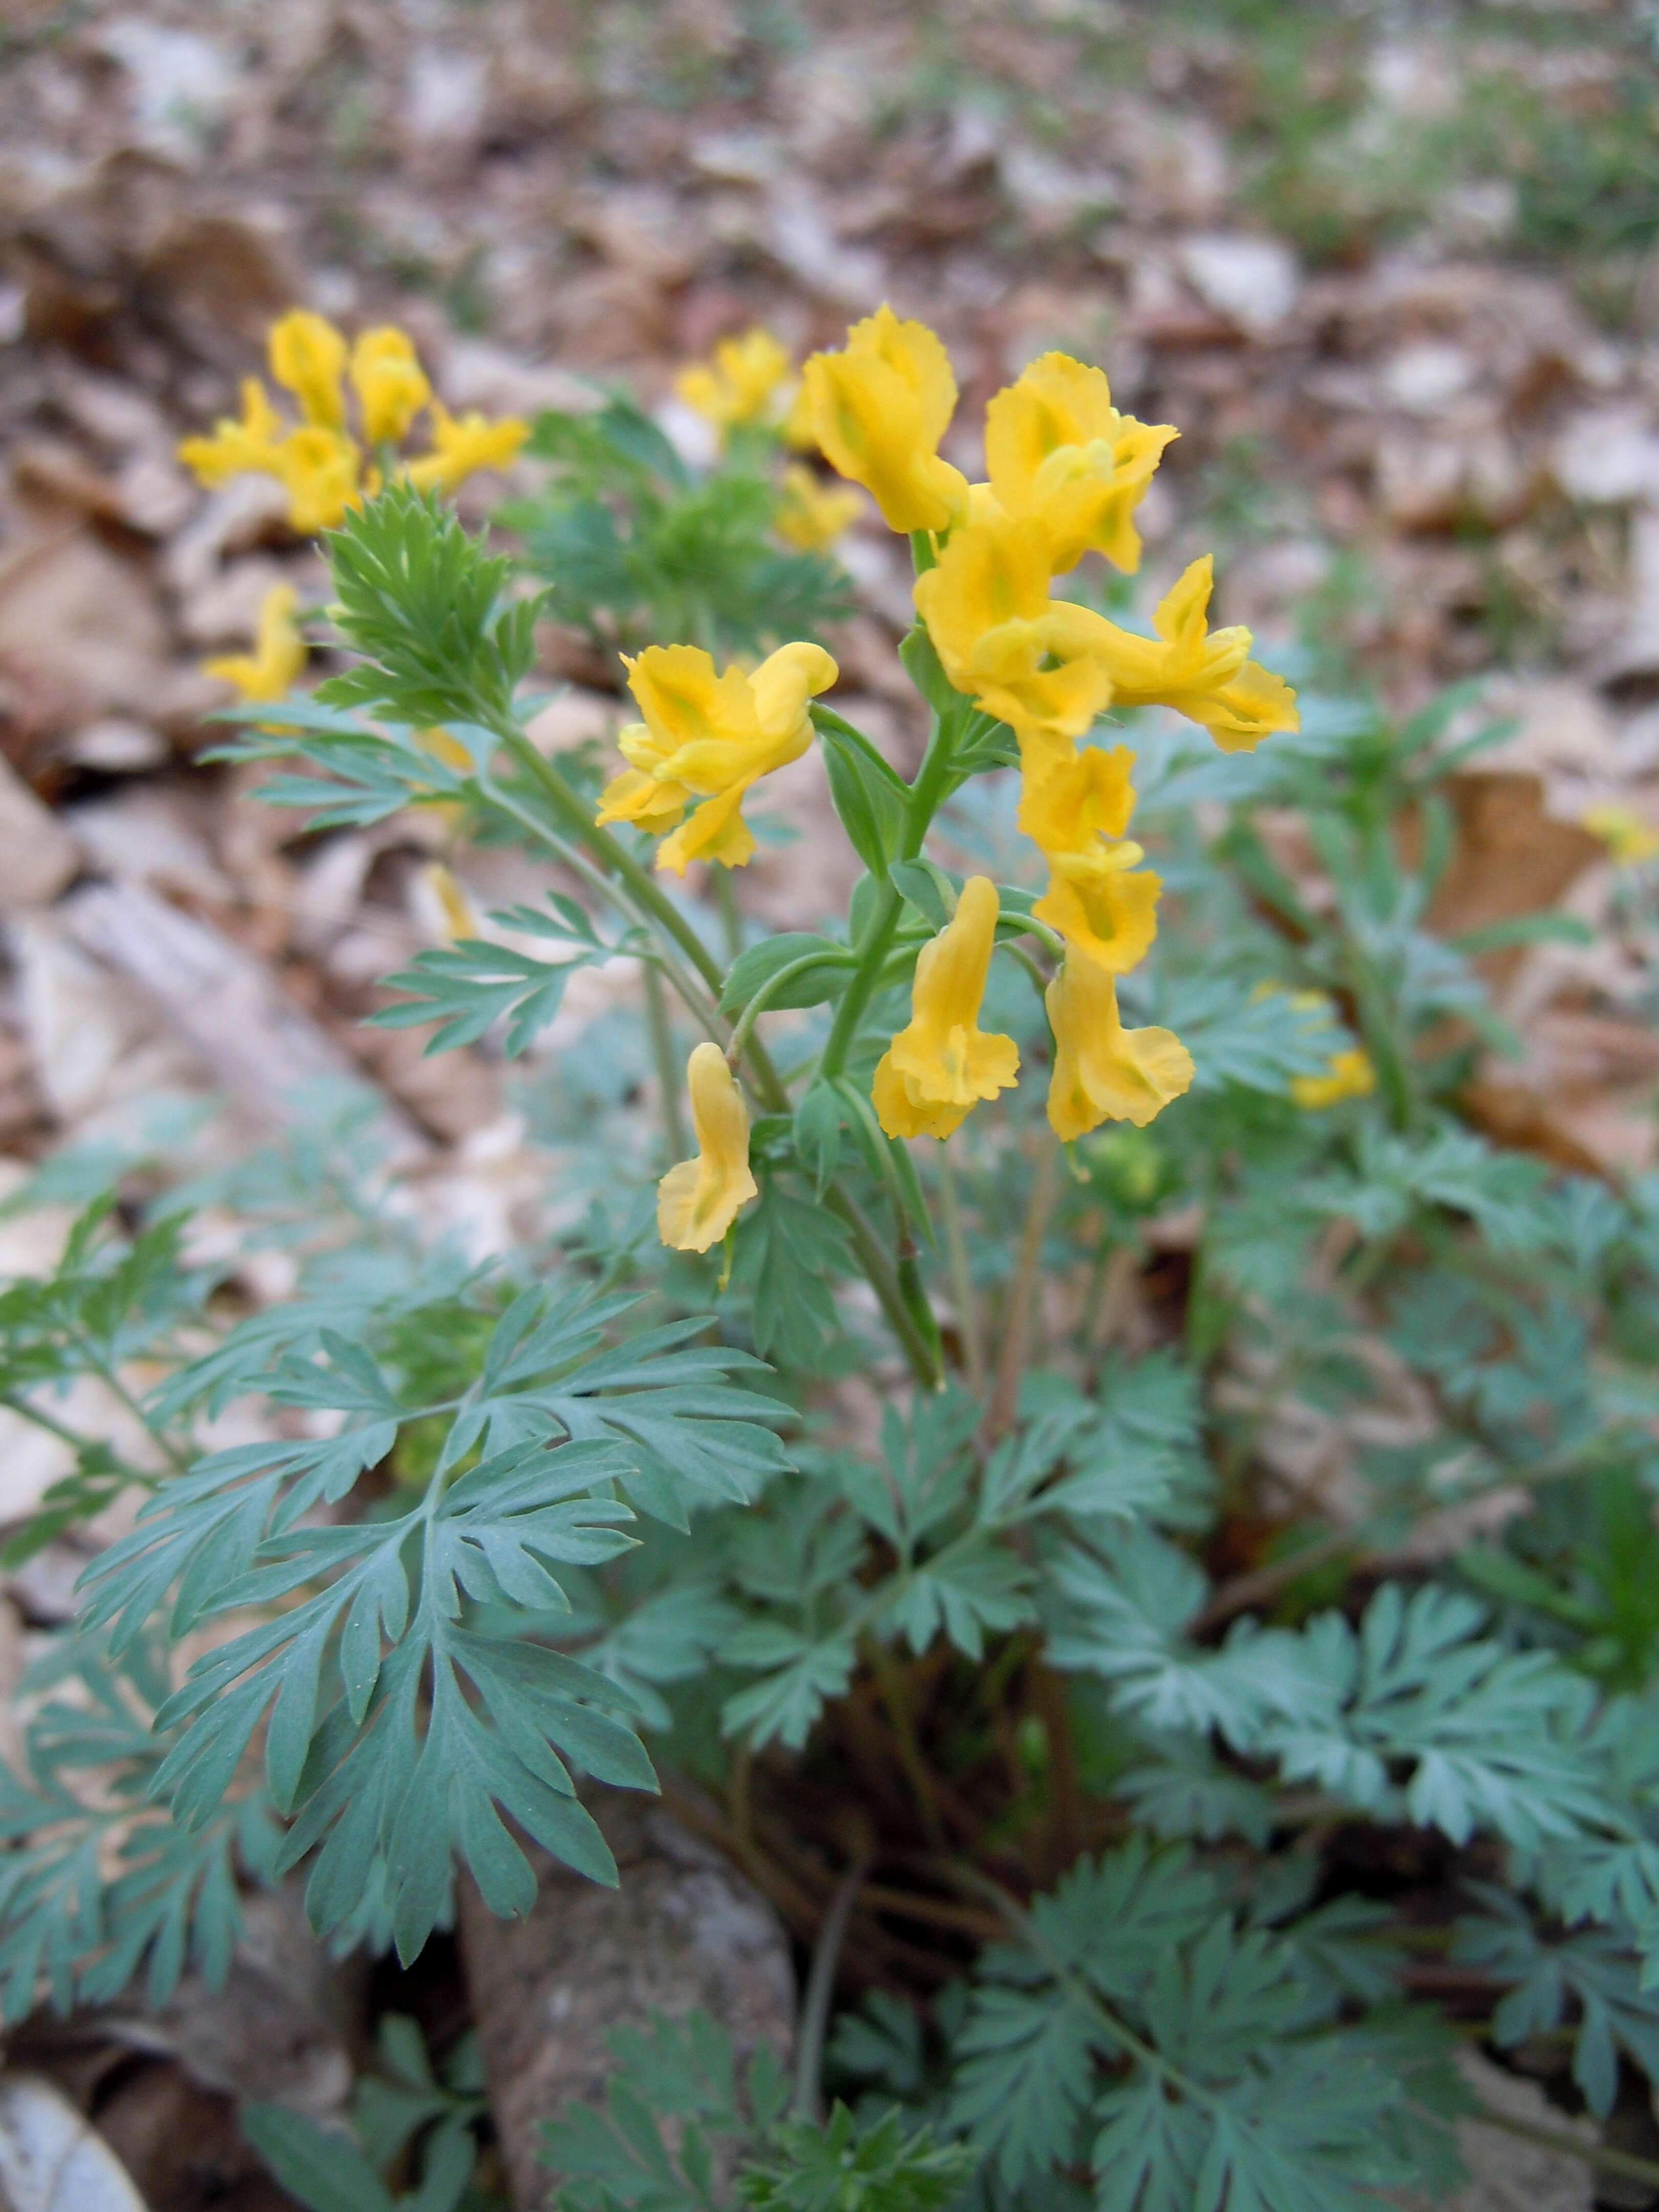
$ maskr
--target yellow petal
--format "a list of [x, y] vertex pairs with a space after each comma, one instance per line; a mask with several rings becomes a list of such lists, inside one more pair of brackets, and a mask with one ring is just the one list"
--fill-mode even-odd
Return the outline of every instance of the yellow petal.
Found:
[[279, 584], [267, 592], [259, 608], [254, 653], [213, 658], [202, 664], [205, 673], [232, 684], [246, 701], [271, 702], [287, 696], [306, 665], [309, 651], [295, 620], [298, 598], [292, 586]]
[[241, 410], [240, 418], [221, 418], [210, 437], [192, 437], [180, 441], [178, 457], [207, 488], [215, 488], [239, 474], [277, 471], [279, 451], [285, 428], [260, 380], [249, 377], [240, 384]]
[[1139, 858], [1139, 848], [1131, 848], [1082, 855], [1059, 854], [1051, 856], [1049, 889], [1031, 909], [1034, 916], [1058, 931], [1071, 946], [1109, 975], [1127, 973], [1145, 957], [1156, 937], [1156, 908], [1162, 880], [1152, 871], [1126, 869], [1121, 861], [1126, 854]]
[[1640, 866], [1659, 854], [1659, 831], [1629, 808], [1605, 802], [1587, 807], [1579, 817], [1582, 828], [1604, 842], [1613, 861], [1622, 866]]
[[825, 550], [848, 530], [864, 511], [862, 497], [854, 489], [823, 485], [816, 473], [804, 464], [792, 463], [784, 470], [772, 526], [786, 542], [808, 552]]
[[966, 512], [966, 481], [936, 451], [955, 407], [956, 385], [945, 348], [936, 334], [919, 322], [900, 321], [885, 305], [872, 316], [852, 326], [843, 351], [813, 355], [803, 367], [803, 382], [816, 442], [838, 473], [870, 490], [890, 529], [943, 531]]
[[693, 860], [715, 861], [730, 868], [746, 865], [756, 849], [755, 840], [742, 816], [739, 807], [749, 785], [739, 783], [705, 801], [694, 811], [684, 825], [665, 839], [658, 851], [656, 868], [682, 875]]
[[1127, 574], [1138, 568], [1141, 544], [1132, 519], [1168, 444], [1178, 434], [1172, 426], [1143, 424], [1114, 408], [1105, 374], [1061, 354], [1051, 352], [1029, 365], [1014, 384], [992, 399], [987, 411], [986, 450], [992, 489], [1006, 512], [1041, 521], [1049, 537], [1053, 572], [1063, 573], [1093, 549]]
[[703, 1253], [723, 1237], [742, 1206], [759, 1194], [749, 1163], [749, 1121], [738, 1087], [719, 1045], [705, 1042], [693, 1050], [686, 1071], [698, 1155], [671, 1169], [659, 1184], [658, 1223], [662, 1243], [672, 1249]]
[[1223, 750], [1249, 750], [1267, 734], [1299, 726], [1294, 691], [1281, 678], [1248, 659], [1252, 634], [1242, 625], [1210, 631], [1206, 615], [1212, 586], [1212, 559], [1206, 555], [1191, 563], [1155, 611], [1156, 639], [1146, 639], [1103, 620], [1096, 647], [1112, 682], [1114, 703], [1121, 707], [1164, 705], [1205, 726]]
[[1349, 1098], [1367, 1096], [1376, 1088], [1376, 1076], [1373, 1063], [1364, 1048], [1354, 1046], [1334, 1054], [1322, 1073], [1292, 1077], [1288, 1088], [1292, 1102], [1304, 1111], [1322, 1110]]
[[881, 1125], [890, 1136], [949, 1135], [976, 1102], [992, 1097], [1016, 1082], [1019, 1056], [1012, 1038], [981, 1032], [976, 1024], [1000, 913], [996, 888], [988, 878], [974, 877], [964, 884], [954, 918], [919, 954], [912, 988], [912, 1021], [893, 1038], [878, 1068], [872, 1094]]
[[1108, 1120], [1127, 1121], [1142, 1127], [1190, 1086], [1194, 1071], [1190, 1055], [1172, 1032], [1155, 1027], [1127, 1031], [1121, 1025], [1114, 977], [1089, 959], [1069, 951], [1064, 965], [1044, 994], [1056, 1047], [1047, 1111], [1050, 1124], [1062, 1141], [1073, 1141]]
[[359, 495], [359, 455], [357, 447], [342, 433], [317, 426], [305, 426], [289, 434], [278, 454], [278, 468], [289, 495], [290, 527], [304, 535], [337, 526]]
[[294, 395], [307, 423], [334, 430], [342, 429], [344, 419], [342, 380], [347, 361], [347, 343], [340, 332], [322, 316], [296, 309], [273, 324], [268, 337], [269, 362], [274, 380]]
[[1131, 779], [1135, 757], [1124, 747], [1075, 749], [1040, 743], [1022, 747], [1022, 790], [1017, 826], [1047, 854], [1093, 851], [1101, 839], [1121, 839], [1128, 827], [1136, 799]]
[[359, 403], [363, 438], [371, 445], [400, 442], [414, 418], [430, 398], [430, 387], [408, 334], [389, 325], [362, 333], [351, 350], [349, 376]]

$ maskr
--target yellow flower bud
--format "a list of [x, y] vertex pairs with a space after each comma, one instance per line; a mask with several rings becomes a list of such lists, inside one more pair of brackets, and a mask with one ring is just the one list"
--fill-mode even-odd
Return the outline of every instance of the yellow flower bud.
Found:
[[360, 336], [351, 351], [349, 375], [360, 406], [363, 439], [371, 446], [401, 441], [414, 418], [430, 398], [430, 386], [408, 334], [395, 326], [380, 326]]
[[991, 491], [1010, 515], [1039, 520], [1048, 536], [1053, 574], [1068, 571], [1091, 549], [1127, 574], [1138, 568], [1142, 546], [1132, 517], [1151, 482], [1165, 447], [1179, 434], [1171, 425], [1146, 425], [1115, 409], [1105, 374], [1053, 351], [1030, 364], [1013, 384], [992, 398], [986, 415], [986, 451]]
[[433, 444], [429, 452], [410, 463], [407, 471], [409, 480], [420, 489], [453, 491], [469, 476], [481, 470], [503, 470], [510, 465], [530, 435], [530, 425], [514, 417], [502, 417], [491, 422], [475, 410], [457, 420], [436, 400], [432, 401]]
[[1210, 631], [1206, 614], [1212, 588], [1212, 557], [1206, 555], [1191, 563], [1158, 605], [1153, 617], [1157, 637], [1149, 641], [1103, 621], [1097, 648], [1110, 682], [1114, 705], [1122, 708], [1161, 704], [1203, 726], [1223, 751], [1249, 750], [1271, 732], [1299, 726], [1295, 693], [1283, 679], [1248, 659], [1252, 633], [1242, 625]]
[[[617, 744], [629, 768], [602, 793], [598, 822], [629, 821], [653, 834], [672, 830], [658, 853], [657, 867], [682, 874], [691, 859], [714, 860], [729, 867], [746, 865], [756, 846], [740, 811], [742, 798], [755, 781], [802, 755], [811, 740], [810, 699], [835, 683], [839, 672], [831, 656], [816, 645], [799, 641], [780, 647], [749, 675], [733, 665], [720, 674], [706, 651], [685, 646], [651, 647], [627, 663], [629, 686], [645, 719], [621, 731]], [[704, 801], [679, 829], [685, 810], [697, 798]]]
[[1126, 1121], [1142, 1127], [1190, 1086], [1194, 1071], [1190, 1055], [1172, 1032], [1158, 1027], [1126, 1030], [1121, 1024], [1114, 977], [1090, 958], [1069, 950], [1063, 966], [1044, 995], [1055, 1042], [1055, 1054], [1047, 1108], [1049, 1123], [1062, 1141], [1073, 1141], [1109, 1120]]
[[687, 1078], [698, 1152], [695, 1158], [673, 1166], [659, 1183], [658, 1220], [659, 1237], [665, 1246], [683, 1251], [704, 1252], [723, 1237], [743, 1206], [759, 1194], [749, 1163], [749, 1118], [736, 1080], [719, 1045], [706, 1041], [693, 1050], [688, 1064]]
[[323, 317], [304, 310], [295, 310], [276, 322], [268, 336], [270, 369], [276, 382], [295, 396], [307, 423], [337, 431], [344, 426], [342, 380], [347, 361], [347, 343], [340, 332]]
[[763, 327], [754, 326], [738, 336], [720, 340], [714, 347], [711, 362], [690, 365], [675, 377], [676, 395], [723, 433], [732, 427], [760, 422], [769, 414], [775, 397], [792, 374], [791, 356], [780, 341]]
[[939, 458], [937, 449], [954, 409], [957, 392], [945, 349], [935, 333], [917, 321], [900, 321], [884, 304], [874, 315], [851, 326], [844, 350], [812, 355], [802, 369], [814, 437], [839, 474], [870, 490], [890, 529], [944, 531], [966, 512], [967, 484], [960, 472]]
[[282, 699], [291, 689], [306, 665], [309, 651], [295, 620], [298, 598], [292, 586], [276, 585], [265, 592], [258, 613], [253, 653], [211, 658], [203, 664], [204, 673], [231, 684], [246, 701], [256, 702]]
[[980, 1032], [977, 1024], [999, 915], [997, 889], [988, 878], [973, 877], [964, 884], [954, 918], [919, 954], [913, 986], [911, 1022], [891, 1042], [876, 1070], [872, 1095], [881, 1126], [889, 1137], [950, 1136], [976, 1103], [1016, 1084], [1018, 1051], [1012, 1037]]
[[856, 490], [824, 485], [810, 466], [794, 462], [783, 470], [779, 502], [774, 516], [774, 527], [779, 536], [803, 550], [814, 551], [829, 548], [863, 513], [863, 500]]
[[247, 378], [241, 382], [241, 417], [219, 419], [210, 437], [185, 438], [178, 447], [178, 458], [208, 489], [214, 489], [240, 474], [276, 471], [284, 427], [259, 379]]
[[290, 527], [303, 535], [337, 527], [359, 496], [359, 451], [354, 442], [342, 432], [310, 425], [292, 431], [283, 441], [276, 457], [277, 470], [289, 494]]

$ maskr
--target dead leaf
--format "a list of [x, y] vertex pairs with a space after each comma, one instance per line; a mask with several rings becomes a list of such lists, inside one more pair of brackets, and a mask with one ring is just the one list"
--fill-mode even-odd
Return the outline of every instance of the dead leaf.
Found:
[[46, 904], [73, 878], [80, 861], [75, 841], [5, 761], [0, 757], [0, 914]]

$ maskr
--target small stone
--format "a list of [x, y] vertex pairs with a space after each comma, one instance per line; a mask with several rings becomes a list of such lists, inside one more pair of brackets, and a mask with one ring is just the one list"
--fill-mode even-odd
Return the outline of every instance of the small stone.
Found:
[[1299, 264], [1292, 251], [1279, 240], [1243, 234], [1210, 233], [1191, 235], [1181, 243], [1178, 258], [1182, 273], [1205, 304], [1251, 337], [1265, 337], [1283, 323], [1294, 307], [1300, 289]]

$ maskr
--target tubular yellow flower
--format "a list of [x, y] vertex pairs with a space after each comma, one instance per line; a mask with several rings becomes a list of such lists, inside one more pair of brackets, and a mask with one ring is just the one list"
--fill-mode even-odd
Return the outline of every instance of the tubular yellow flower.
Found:
[[181, 441], [177, 449], [179, 459], [209, 489], [215, 489], [240, 474], [275, 471], [284, 426], [260, 380], [244, 378], [240, 386], [241, 411], [240, 418], [220, 418], [210, 437], [191, 437]]
[[1620, 866], [1639, 866], [1659, 855], [1659, 831], [1628, 808], [1606, 802], [1587, 807], [1580, 817], [1580, 827], [1604, 842], [1613, 860]]
[[991, 490], [1008, 514], [1040, 520], [1049, 536], [1053, 573], [1065, 573], [1092, 549], [1127, 574], [1138, 568], [1142, 547], [1132, 515], [1147, 489], [1165, 447], [1179, 434], [1171, 425], [1146, 425], [1113, 407], [1105, 374], [1053, 351], [1033, 362], [988, 405], [985, 449]]
[[429, 383], [419, 363], [412, 341], [403, 330], [387, 325], [365, 332], [357, 338], [350, 355], [349, 377], [360, 406], [362, 437], [369, 446], [399, 442], [431, 395]]
[[953, 532], [933, 568], [915, 579], [915, 600], [951, 684], [1024, 737], [1074, 738], [1084, 733], [1112, 698], [1112, 686], [1097, 643], [1113, 627], [1088, 609], [1049, 599], [1049, 543], [1040, 523], [1011, 518], [987, 507], [979, 517]]
[[[837, 665], [820, 647], [799, 641], [780, 647], [748, 676], [734, 665], [717, 675], [711, 656], [699, 647], [650, 647], [629, 663], [629, 684], [645, 720], [620, 732], [617, 744], [629, 767], [601, 793], [599, 823], [628, 820], [653, 835], [673, 830], [659, 851], [656, 866], [682, 874], [690, 860], [702, 858], [738, 867], [752, 856], [755, 842], [739, 811], [744, 794], [757, 779], [800, 756], [811, 742], [810, 700], [837, 680]], [[683, 828], [677, 828], [688, 805], [702, 799]]]
[[1206, 555], [1192, 562], [1154, 611], [1156, 638], [1149, 641], [1103, 621], [1099, 653], [1112, 683], [1114, 702], [1121, 707], [1164, 705], [1203, 726], [1223, 751], [1249, 750], [1271, 732], [1299, 726], [1295, 693], [1283, 679], [1248, 659], [1252, 633], [1242, 625], [1209, 631], [1206, 615], [1212, 588], [1212, 557]]
[[936, 334], [918, 321], [901, 321], [885, 304], [875, 314], [851, 326], [844, 350], [816, 354], [804, 363], [803, 378], [816, 442], [839, 474], [871, 491], [888, 526], [897, 532], [945, 530], [966, 511], [966, 479], [936, 451], [956, 405], [957, 388], [945, 349]]
[[1375, 1070], [1368, 1052], [1358, 1045], [1334, 1054], [1322, 1073], [1292, 1077], [1288, 1088], [1293, 1103], [1304, 1111], [1320, 1111], [1347, 1099], [1367, 1096], [1376, 1088]]
[[783, 471], [778, 505], [774, 515], [774, 529], [785, 541], [807, 551], [823, 550], [835, 543], [863, 512], [863, 500], [856, 490], [825, 485], [808, 465], [793, 462]]
[[749, 1123], [738, 1086], [718, 1044], [705, 1041], [692, 1050], [687, 1076], [698, 1156], [672, 1167], [659, 1183], [658, 1220], [659, 1237], [665, 1246], [683, 1251], [704, 1252], [723, 1237], [743, 1206], [759, 1194], [749, 1164]]
[[790, 354], [779, 340], [763, 327], [757, 326], [715, 343], [711, 362], [691, 364], [678, 373], [673, 384], [677, 396], [722, 433], [733, 427], [760, 422], [771, 413], [775, 399], [793, 374]]
[[1162, 882], [1156, 873], [1136, 866], [1145, 854], [1132, 840], [1112, 845], [1100, 843], [1082, 852], [1049, 854], [1050, 881], [1044, 896], [1031, 908], [1034, 917], [1058, 931], [1072, 949], [1109, 975], [1126, 974], [1145, 957], [1157, 935], [1156, 909]]
[[343, 429], [344, 420], [342, 380], [348, 360], [344, 337], [322, 316], [296, 309], [273, 324], [268, 337], [270, 369], [275, 381], [295, 397], [307, 423], [334, 430]]
[[1018, 1053], [1012, 1037], [980, 1032], [977, 1023], [1000, 911], [995, 885], [986, 877], [973, 877], [964, 884], [954, 918], [919, 954], [913, 986], [911, 1022], [891, 1042], [875, 1073], [872, 1096], [882, 1128], [890, 1137], [950, 1136], [975, 1103], [1015, 1085]]
[[1121, 839], [1129, 827], [1136, 797], [1131, 780], [1135, 757], [1126, 747], [1076, 749], [1038, 742], [1022, 747], [1022, 793], [1017, 821], [1018, 829], [1048, 854], [1091, 850], [1098, 839]]
[[1060, 972], [1047, 988], [1045, 1000], [1055, 1042], [1055, 1054], [1047, 1109], [1049, 1123], [1062, 1141], [1070, 1142], [1109, 1120], [1127, 1121], [1142, 1127], [1189, 1087], [1194, 1070], [1190, 1055], [1173, 1033], [1159, 1027], [1125, 1030], [1119, 1014], [1115, 979], [1091, 960], [1069, 951]]
[[342, 432], [309, 425], [290, 432], [277, 452], [275, 466], [289, 494], [290, 527], [303, 535], [337, 526], [359, 496], [359, 452], [355, 443]]
[[530, 425], [517, 417], [501, 417], [491, 422], [475, 410], [456, 419], [436, 400], [432, 401], [433, 441], [432, 450], [409, 464], [408, 476], [419, 488], [453, 490], [471, 474], [486, 469], [501, 470], [510, 465], [530, 435]]
[[258, 702], [278, 700], [286, 696], [306, 665], [309, 650], [295, 621], [297, 597], [293, 586], [278, 584], [265, 592], [258, 613], [254, 648], [251, 654], [228, 655], [208, 659], [202, 664], [204, 673], [231, 684], [245, 701]]
[[433, 441], [431, 451], [410, 463], [406, 474], [419, 489], [453, 491], [470, 475], [479, 471], [504, 469], [510, 465], [530, 435], [530, 425], [516, 417], [501, 417], [492, 422], [473, 410], [457, 420], [436, 400], [432, 401]]

